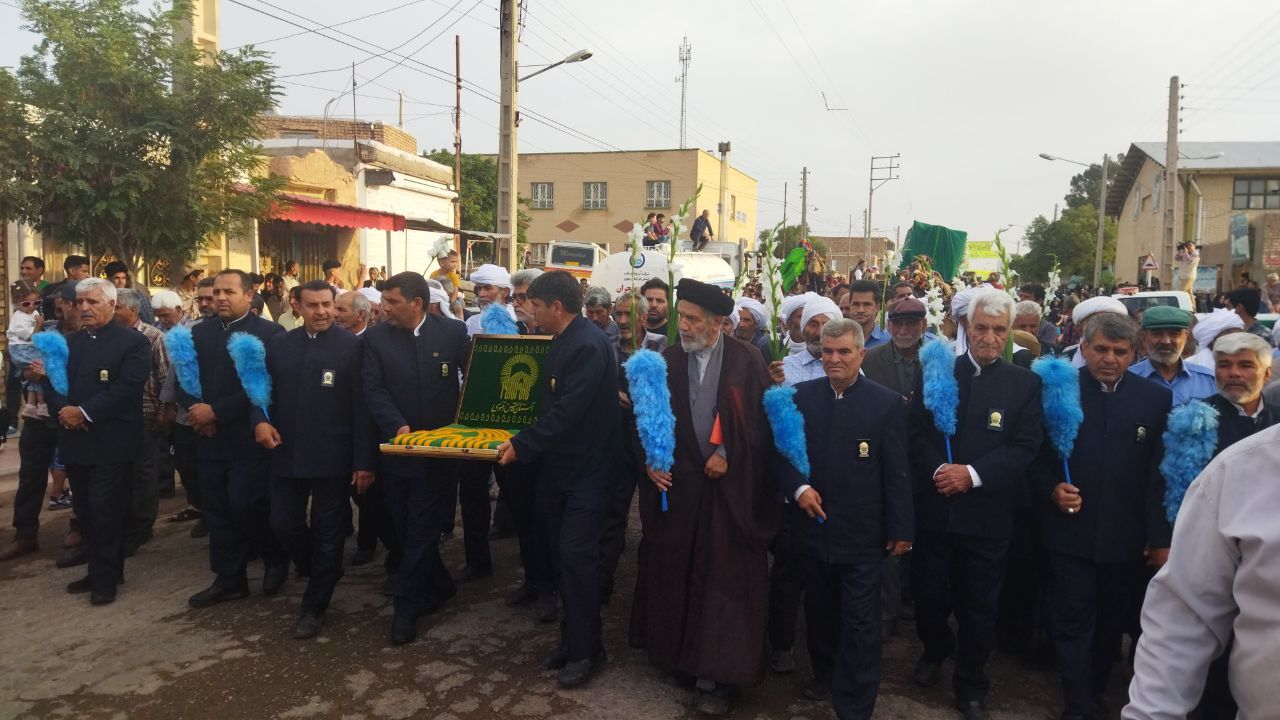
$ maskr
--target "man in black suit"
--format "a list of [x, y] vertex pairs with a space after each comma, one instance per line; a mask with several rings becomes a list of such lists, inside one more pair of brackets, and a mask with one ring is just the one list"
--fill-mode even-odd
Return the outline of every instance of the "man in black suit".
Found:
[[[361, 493], [374, 481], [375, 452], [370, 425], [364, 421], [360, 359], [361, 339], [334, 324], [335, 290], [325, 281], [312, 281], [301, 286], [299, 307], [303, 324], [291, 331], [273, 336], [266, 355], [273, 386], [270, 416], [257, 407], [252, 412], [257, 443], [271, 451], [272, 466], [271, 503], [271, 526], [303, 575], [309, 576], [294, 634], [296, 639], [308, 639], [318, 634], [335, 587], [342, 574], [343, 547], [350, 518], [349, 484]], [[307, 524], [308, 499], [311, 507], [311, 525]]]
[[565, 612], [559, 647], [546, 659], [546, 668], [559, 670], [557, 679], [562, 688], [585, 684], [607, 658], [601, 640], [600, 596], [597, 578], [603, 522], [617, 480], [617, 460], [621, 453], [617, 368], [605, 333], [581, 316], [582, 295], [579, 283], [567, 272], [555, 271], [540, 275], [528, 288], [529, 303], [539, 328], [555, 335], [543, 372], [546, 403], [539, 420], [499, 447], [499, 463], [542, 461], [542, 476], [538, 484], [539, 502], [546, 519], [552, 562]]
[[145, 336], [114, 323], [116, 288], [105, 280], [90, 278], [76, 284], [78, 309], [84, 328], [70, 338], [67, 365], [67, 396], [60, 396], [55, 389], [47, 396], [50, 409], [60, 425], [58, 446], [72, 486], [73, 506], [88, 547], [88, 576], [67, 585], [68, 593], [90, 592], [90, 602], [95, 605], [112, 603], [123, 578], [125, 524], [130, 506], [131, 461], [140, 451], [143, 438], [142, 390], [151, 368], [151, 348]]
[[204, 516], [210, 535], [210, 567], [217, 577], [208, 588], [191, 596], [189, 605], [199, 608], [246, 597], [249, 592], [245, 566], [254, 551], [264, 562], [263, 595], [275, 595], [288, 578], [288, 555], [270, 530], [270, 457], [268, 451], [255, 443], [251, 420], [251, 405], [226, 346], [233, 332], [248, 332], [267, 344], [272, 336], [285, 331], [281, 326], [251, 313], [252, 283], [248, 273], [230, 268], [214, 276], [213, 295], [215, 317], [193, 326], [192, 333], [199, 364], [201, 396], [197, 398], [179, 385], [177, 400], [187, 407], [189, 421], [197, 435], [197, 471], [202, 497]]
[[1071, 473], [1068, 481], [1061, 456], [1048, 441], [1042, 447], [1037, 469], [1044, 544], [1049, 551], [1053, 578], [1052, 633], [1064, 695], [1063, 719], [1070, 720], [1107, 716], [1101, 704], [1125, 626], [1125, 612], [1145, 591], [1144, 561], [1156, 568], [1166, 561], [1172, 532], [1163, 508], [1164, 484], [1159, 470], [1166, 419], [1173, 401], [1170, 390], [1128, 371], [1138, 342], [1138, 328], [1128, 317], [1103, 312], [1088, 321], [1080, 347], [1086, 366], [1078, 371], [1081, 405], [1084, 413], [1068, 463]]
[[[470, 354], [470, 344], [465, 325], [449, 318], [429, 314], [430, 289], [424, 277], [414, 272], [401, 272], [387, 279], [382, 296], [383, 321], [366, 331], [363, 337], [362, 359], [365, 399], [375, 427], [376, 437], [383, 440], [415, 430], [435, 429], [453, 422], [460, 395], [460, 373]], [[448, 484], [458, 482], [455, 461], [384, 455], [381, 462], [386, 500], [401, 549], [400, 563], [393, 579], [394, 613], [390, 641], [397, 646], [416, 639], [418, 618], [439, 610], [457, 591], [455, 582], [441, 559], [439, 543], [446, 513], [454, 496]]]
[[[1014, 302], [1006, 293], [991, 290], [975, 293], [967, 308], [967, 351], [953, 362], [958, 391], [956, 434], [950, 438], [951, 455], [924, 402], [922, 385], [914, 393], [909, 421], [917, 534], [911, 567], [918, 633], [925, 649], [915, 668], [914, 681], [921, 686], [932, 686], [940, 679], [942, 661], [956, 650], [953, 684], [956, 704], [966, 718], [983, 718], [989, 683], [983, 670], [993, 645], [998, 601], [1008, 559], [1015, 500], [1043, 440], [1040, 380], [1034, 373], [1001, 360], [1013, 324]], [[959, 625], [958, 642], [948, 625], [948, 617], [954, 609]]]
[[914, 529], [907, 447], [906, 404], [901, 395], [858, 375], [864, 355], [861, 327], [851, 319], [830, 320], [821, 331], [822, 359], [826, 377], [796, 384], [795, 402], [802, 415], [811, 470], [807, 480], [788, 463], [782, 469], [782, 485], [792, 500], [793, 529], [805, 562], [805, 611], [808, 647], [814, 676], [806, 697], [831, 697], [838, 719], [871, 718], [878, 690], [881, 661], [881, 571], [887, 553], [896, 558], [910, 550]]

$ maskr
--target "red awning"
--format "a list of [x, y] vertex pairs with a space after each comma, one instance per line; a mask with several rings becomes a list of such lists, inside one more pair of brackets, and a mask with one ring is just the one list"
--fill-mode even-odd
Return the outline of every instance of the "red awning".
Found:
[[282, 192], [281, 196], [289, 204], [276, 208], [272, 219], [350, 228], [362, 228], [393, 231], [400, 231], [406, 229], [406, 221], [405, 217], [391, 213], [365, 209]]

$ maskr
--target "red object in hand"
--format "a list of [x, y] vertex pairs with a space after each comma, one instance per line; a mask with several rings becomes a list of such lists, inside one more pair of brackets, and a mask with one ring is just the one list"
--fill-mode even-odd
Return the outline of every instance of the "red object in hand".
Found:
[[709, 441], [716, 446], [723, 445], [723, 439], [720, 418], [717, 412]]

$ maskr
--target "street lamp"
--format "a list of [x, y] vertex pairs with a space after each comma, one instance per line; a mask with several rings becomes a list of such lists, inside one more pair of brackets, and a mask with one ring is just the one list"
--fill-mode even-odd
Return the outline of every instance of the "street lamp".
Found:
[[[1101, 271], [1105, 232], [1105, 207], [1108, 175], [1109, 156], [1104, 154], [1101, 166], [1101, 181], [1099, 191], [1098, 220], [1096, 240], [1093, 282], [1095, 289], [1100, 285]], [[1089, 164], [1043, 153], [1039, 153], [1039, 157], [1049, 161], [1060, 160], [1090, 168]]]
[[564, 64], [570, 64], [584, 61], [589, 59], [593, 56], [593, 52], [589, 49], [582, 49], [557, 62], [549, 64], [530, 74], [518, 79], [522, 82], [542, 73]]

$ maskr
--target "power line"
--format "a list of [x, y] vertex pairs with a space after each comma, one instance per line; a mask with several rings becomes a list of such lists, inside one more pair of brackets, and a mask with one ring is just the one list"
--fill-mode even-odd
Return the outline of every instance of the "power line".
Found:
[[[424, 2], [429, 0], [411, 0], [411, 1], [394, 7], [327, 25], [320, 29], [332, 29], [389, 13]], [[256, 47], [308, 34], [314, 31], [307, 30], [297, 32], [260, 41], [247, 43], [227, 49], [233, 51], [243, 47], [252, 46]]]

